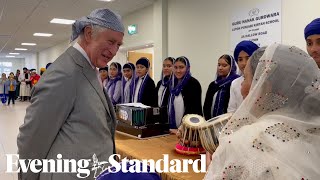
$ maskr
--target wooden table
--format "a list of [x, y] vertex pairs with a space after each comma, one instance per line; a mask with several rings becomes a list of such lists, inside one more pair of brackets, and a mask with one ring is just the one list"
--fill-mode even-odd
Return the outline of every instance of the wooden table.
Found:
[[[117, 154], [121, 155], [121, 159], [122, 158], [126, 157], [130, 159], [152, 159], [156, 161], [163, 158], [163, 154], [169, 154], [169, 163], [171, 159], [190, 159], [194, 160], [196, 159], [200, 159], [200, 156], [189, 156], [181, 155], [175, 152], [175, 146], [177, 142], [177, 138], [175, 135], [171, 135], [160, 137], [141, 140], [126, 136], [122, 134], [116, 133], [116, 138], [115, 138]], [[188, 165], [188, 173], [160, 173], [161, 178], [164, 180], [200, 180], [204, 178], [205, 173], [197, 173], [193, 171], [192, 165]], [[200, 164], [199, 167], [200, 169]]]

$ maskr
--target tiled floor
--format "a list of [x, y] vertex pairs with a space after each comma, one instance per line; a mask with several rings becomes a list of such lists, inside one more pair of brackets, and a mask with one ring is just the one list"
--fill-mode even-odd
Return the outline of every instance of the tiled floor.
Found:
[[15, 174], [11, 174], [5, 173], [6, 169], [7, 169], [6, 164], [6, 158], [5, 154], [17, 154], [17, 146], [16, 141], [19, 129], [19, 127], [23, 122], [27, 106], [31, 103], [27, 102], [16, 102], [16, 104], [15, 105], [5, 106], [1, 104], [0, 105], [0, 179], [3, 180], [10, 180], [17, 179], [17, 175]]

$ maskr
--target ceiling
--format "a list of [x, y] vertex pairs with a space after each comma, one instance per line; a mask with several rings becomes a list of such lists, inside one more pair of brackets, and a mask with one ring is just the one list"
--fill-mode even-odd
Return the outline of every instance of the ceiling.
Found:
[[[115, 0], [111, 2], [105, 2], [94, 0], [0, 0], [0, 59], [12, 52], [18, 52], [21, 54], [15, 57], [19, 58], [23, 58], [25, 54], [35, 53], [64, 42], [70, 38], [71, 30], [71, 25], [51, 24], [50, 21], [54, 18], [73, 19], [77, 19], [85, 15], [87, 15], [93, 10], [97, 8], [109, 8], [119, 13], [123, 17], [133, 12], [153, 4], [155, 0]], [[36, 37], [32, 35], [37, 32], [54, 34], [50, 37]], [[36, 43], [36, 46], [22, 46], [21, 43]], [[14, 48], [24, 48], [29, 49], [26, 51], [15, 51]]]

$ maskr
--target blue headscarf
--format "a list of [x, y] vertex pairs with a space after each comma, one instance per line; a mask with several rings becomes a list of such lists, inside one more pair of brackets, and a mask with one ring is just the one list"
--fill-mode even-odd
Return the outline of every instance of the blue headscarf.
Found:
[[[109, 68], [112, 66], [115, 66], [117, 68], [118, 72], [117, 76], [116, 77], [112, 79], [111, 80], [110, 76], [106, 88], [108, 93], [110, 88], [111, 90], [111, 95], [113, 95], [115, 91], [116, 83], [122, 79], [121, 64], [117, 62], [113, 62], [113, 64], [112, 62]], [[114, 105], [119, 103], [119, 101], [114, 100], [112, 96], [110, 98], [112, 102]]]
[[234, 54], [234, 58], [237, 63], [238, 61], [238, 57], [240, 52], [242, 51], [246, 52], [250, 57], [252, 55], [254, 51], [256, 51], [259, 47], [258, 45], [251, 41], [245, 40], [237, 44], [236, 48], [235, 46]]
[[[126, 63], [123, 67], [123, 70], [127, 68], [132, 70], [132, 74], [131, 81], [129, 87], [130, 91], [129, 94], [129, 98], [131, 101], [134, 95], [135, 78], [136, 74], [135, 76], [135, 68], [134, 64], [130, 63]], [[125, 86], [127, 82], [124, 76], [122, 76], [122, 86], [121, 91], [122, 89], [121, 96], [121, 102], [124, 103], [125, 101]]]
[[[172, 75], [171, 73], [170, 77], [165, 77], [163, 73], [161, 73], [161, 85], [162, 85], [166, 87], [168, 86], [168, 85], [171, 81], [171, 75]], [[174, 63], [175, 59], [172, 57], [168, 57], [162, 61], [169, 60], [173, 63]]]
[[230, 90], [229, 86], [230, 87], [233, 80], [239, 77], [236, 73], [237, 70], [236, 63], [233, 57], [229, 55], [224, 55], [219, 58], [219, 59], [223, 58], [226, 59], [226, 58], [223, 57], [225, 56], [229, 57], [231, 61], [229, 63], [229, 59], [228, 58], [227, 61], [230, 66], [230, 70], [227, 76], [227, 77], [224, 78], [218, 75], [218, 73], [217, 71], [215, 83], [219, 88], [219, 90], [215, 93], [217, 94], [216, 97], [214, 104], [212, 115], [215, 117], [225, 113], [224, 110], [224, 105], [226, 100], [226, 95]]
[[[166, 92], [171, 81], [172, 76], [172, 72], [169, 76], [164, 76], [163, 71], [161, 74], [161, 84], [164, 88], [160, 101], [160, 107], [164, 106], [163, 105], [163, 99]], [[167, 60], [171, 61], [172, 63], [173, 64], [175, 60], [173, 57], [167, 57], [167, 58], [163, 60], [163, 62]]]
[[52, 63], [47, 63], [46, 68], [47, 70], [49, 67]]
[[316, 18], [318, 19], [315, 19], [305, 27], [304, 33], [305, 35], [305, 39], [311, 35], [318, 34], [320, 34], [320, 18]]
[[187, 67], [186, 73], [182, 79], [180, 83], [178, 83], [178, 80], [174, 74], [172, 77], [170, 88], [170, 94], [169, 115], [170, 129], [177, 129], [176, 121], [175, 116], [174, 101], [176, 96], [178, 96], [181, 92], [183, 88], [191, 77], [190, 68], [190, 64], [189, 59], [184, 56], [180, 56], [182, 57], [178, 57], [174, 62], [174, 63], [178, 61], [183, 61], [186, 65], [186, 69]]
[[[144, 91], [146, 82], [150, 77], [149, 74], [150, 61], [145, 57], [140, 58], [136, 63], [136, 67], [139, 64], [144, 66], [149, 69], [147, 73], [143, 79], [143, 80], [139, 89], [138, 94], [138, 102], [141, 102], [142, 100], [142, 95]], [[140, 77], [136, 77], [135, 81], [134, 90], [136, 89], [136, 86], [138, 82], [139, 78]], [[132, 98], [134, 98], [133, 96]]]

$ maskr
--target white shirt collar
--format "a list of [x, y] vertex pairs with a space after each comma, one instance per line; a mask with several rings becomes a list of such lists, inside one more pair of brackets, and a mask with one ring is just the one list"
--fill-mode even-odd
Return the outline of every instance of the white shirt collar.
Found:
[[147, 74], [141, 77], [138, 78], [141, 79], [141, 80], [145, 78]]
[[92, 68], [95, 69], [96, 68], [91, 62], [87, 54], [81, 46], [76, 42], [73, 46], [73, 47], [79, 51], [86, 59], [89, 63]]

